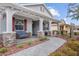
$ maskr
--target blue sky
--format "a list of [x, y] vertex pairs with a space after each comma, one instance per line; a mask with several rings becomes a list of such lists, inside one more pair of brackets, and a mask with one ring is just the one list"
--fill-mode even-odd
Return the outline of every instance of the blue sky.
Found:
[[55, 17], [56, 18], [59, 20], [63, 19], [67, 22], [65, 23], [69, 23], [70, 25], [71, 22], [77, 25], [79, 25], [79, 21], [75, 20], [70, 20], [72, 19], [65, 17], [67, 16], [67, 12], [68, 4], [66, 3], [46, 3], [46, 4], [48, 8]]

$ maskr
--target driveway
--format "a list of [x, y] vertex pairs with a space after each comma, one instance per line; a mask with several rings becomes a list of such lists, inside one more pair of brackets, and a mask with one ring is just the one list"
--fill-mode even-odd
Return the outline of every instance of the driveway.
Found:
[[66, 41], [60, 38], [52, 37], [48, 38], [51, 39], [45, 42], [32, 47], [31, 47], [27, 49], [25, 49], [21, 51], [11, 55], [9, 56], [46, 56], [50, 53], [53, 52], [66, 42]]

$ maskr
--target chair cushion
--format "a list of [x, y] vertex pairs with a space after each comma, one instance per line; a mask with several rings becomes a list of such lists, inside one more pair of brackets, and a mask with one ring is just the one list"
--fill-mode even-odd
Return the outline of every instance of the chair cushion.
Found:
[[27, 33], [24, 31], [16, 31], [16, 35], [20, 36], [18, 37], [20, 38], [24, 38], [28, 37], [28, 33]]

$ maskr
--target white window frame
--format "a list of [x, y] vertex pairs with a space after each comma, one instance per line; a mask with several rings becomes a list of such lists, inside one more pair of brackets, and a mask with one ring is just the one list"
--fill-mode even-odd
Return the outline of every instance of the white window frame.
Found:
[[[15, 31], [24, 31], [24, 20], [19, 19], [15, 19]], [[16, 25], [22, 25], [23, 27], [23, 29], [21, 30], [17, 29], [19, 30], [16, 29]], [[19, 20], [23, 21], [23, 24], [16, 24], [16, 21]]]

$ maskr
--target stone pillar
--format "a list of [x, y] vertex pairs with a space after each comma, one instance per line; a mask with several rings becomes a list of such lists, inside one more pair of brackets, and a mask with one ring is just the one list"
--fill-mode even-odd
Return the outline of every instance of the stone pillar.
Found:
[[7, 47], [14, 45], [16, 42], [16, 33], [12, 31], [12, 18], [14, 13], [15, 12], [9, 9], [6, 9], [6, 31], [2, 34], [3, 38], [3, 45]]
[[6, 33], [8, 32], [4, 32], [3, 35], [3, 45], [6, 47], [8, 47], [16, 44], [16, 33], [14, 32], [10, 33], [12, 32], [8, 33], [10, 32]]
[[39, 36], [37, 37], [44, 36], [43, 25], [43, 19], [41, 17], [39, 20], [39, 30], [37, 34]]
[[2, 34], [2, 25], [1, 27], [2, 23], [2, 17], [3, 19], [1, 12], [0, 14], [0, 49], [3, 45]]

